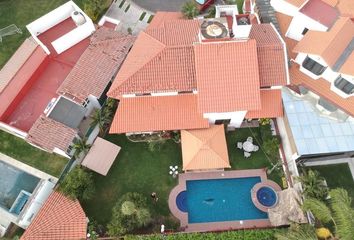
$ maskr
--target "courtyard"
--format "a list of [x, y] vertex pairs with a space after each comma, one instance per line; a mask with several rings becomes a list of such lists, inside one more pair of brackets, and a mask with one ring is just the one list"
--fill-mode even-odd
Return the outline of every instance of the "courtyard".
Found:
[[[112, 208], [121, 196], [129, 192], [136, 192], [144, 194], [149, 199], [152, 192], [156, 192], [159, 199], [156, 203], [153, 201], [148, 201], [152, 214], [154, 220], [151, 228], [147, 229], [148, 232], [152, 231], [159, 231], [160, 224], [164, 223], [168, 229], [176, 229], [180, 223], [171, 215], [168, 205], [168, 197], [170, 192], [177, 184], [178, 178], [173, 178], [169, 173], [169, 166], [176, 165], [181, 169], [182, 165], [182, 154], [180, 145], [171, 140], [160, 143], [152, 150], [148, 143], [142, 142], [132, 142], [124, 135], [109, 135], [105, 138], [122, 148], [107, 176], [102, 176], [93, 172], [96, 191], [94, 199], [83, 202], [83, 207], [89, 218], [97, 222], [97, 224], [104, 226], [110, 221]], [[236, 148], [236, 141], [245, 141], [248, 136], [255, 135], [258, 139], [260, 135], [259, 128], [243, 128], [226, 134], [230, 160], [231, 170], [271, 168], [271, 164], [267, 159], [263, 151], [259, 151], [253, 154], [250, 158], [245, 159], [241, 150]], [[281, 181], [282, 171], [274, 170], [268, 178], [276, 182], [281, 186]], [[260, 139], [256, 140], [261, 144]]]

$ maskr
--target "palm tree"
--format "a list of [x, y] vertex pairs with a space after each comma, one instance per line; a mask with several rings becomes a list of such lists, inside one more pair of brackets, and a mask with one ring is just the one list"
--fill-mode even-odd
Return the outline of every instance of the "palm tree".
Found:
[[105, 111], [101, 111], [100, 109], [96, 109], [94, 113], [91, 117], [92, 118], [92, 122], [90, 123], [90, 127], [94, 127], [97, 125], [98, 125], [100, 133], [101, 134], [103, 134], [105, 131], [106, 126], [110, 123], [111, 119], [109, 112]]
[[193, 19], [195, 17], [199, 14], [199, 11], [198, 7], [195, 2], [191, 1], [187, 2], [182, 6], [182, 12], [185, 17], [189, 19]]
[[327, 186], [325, 186], [323, 177], [321, 177], [318, 171], [308, 170], [307, 172], [305, 171], [302, 176], [298, 177], [298, 180], [302, 183], [303, 187], [303, 192], [306, 198], [313, 198], [323, 200], [328, 196], [328, 190]]
[[315, 228], [312, 225], [308, 224], [299, 225], [297, 224], [292, 224], [286, 232], [277, 233], [275, 236], [277, 240], [316, 240], [318, 239], [315, 232]]
[[83, 151], [85, 154], [89, 149], [92, 146], [89, 144], [87, 144], [87, 138], [83, 138], [81, 139], [76, 139], [73, 145], [73, 149], [75, 150], [74, 157], [77, 159]]
[[331, 198], [329, 201], [329, 206], [320, 200], [311, 198], [305, 199], [303, 206], [304, 210], [310, 210], [317, 219], [322, 223], [328, 223], [332, 222], [335, 227], [335, 234], [339, 239], [344, 240], [352, 240], [354, 235], [354, 210], [351, 206], [351, 199], [348, 194], [346, 190], [339, 188], [330, 191]]

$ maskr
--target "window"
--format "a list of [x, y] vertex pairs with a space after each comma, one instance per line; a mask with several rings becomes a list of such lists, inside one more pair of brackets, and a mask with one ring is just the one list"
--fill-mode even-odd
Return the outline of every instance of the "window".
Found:
[[354, 84], [353, 84], [342, 77], [340, 75], [335, 81], [334, 83], [335, 87], [336, 87], [345, 93], [349, 95], [349, 94], [353, 94], [354, 92]]
[[308, 31], [310, 29], [304, 28], [303, 32], [302, 30], [302, 35], [305, 35]]
[[231, 121], [231, 119], [224, 119], [220, 120], [216, 120], [215, 123], [217, 125], [225, 124], [229, 124]]
[[326, 67], [318, 63], [312, 59], [308, 57], [306, 57], [306, 58], [302, 64], [302, 68], [303, 67], [311, 72], [316, 75], [320, 75], [325, 71]]
[[82, 106], [86, 108], [87, 106], [90, 102], [88, 98], [86, 98], [84, 102], [83, 101]]

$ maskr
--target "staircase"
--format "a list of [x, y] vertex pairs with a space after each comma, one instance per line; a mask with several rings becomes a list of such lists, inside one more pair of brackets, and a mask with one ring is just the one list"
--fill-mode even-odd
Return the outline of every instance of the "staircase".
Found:
[[271, 6], [270, 1], [271, 0], [256, 0], [256, 8], [255, 10], [258, 14], [262, 23], [272, 23], [275, 27], [280, 34], [280, 29], [279, 24], [275, 15], [275, 11], [273, 7]]

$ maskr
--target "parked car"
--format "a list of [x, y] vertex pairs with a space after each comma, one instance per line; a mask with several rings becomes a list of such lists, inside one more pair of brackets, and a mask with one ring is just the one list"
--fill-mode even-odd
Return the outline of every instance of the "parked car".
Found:
[[207, 8], [213, 4], [214, 4], [215, 0], [195, 0], [195, 1], [197, 4], [199, 8], [199, 9], [201, 12], [206, 10]]

